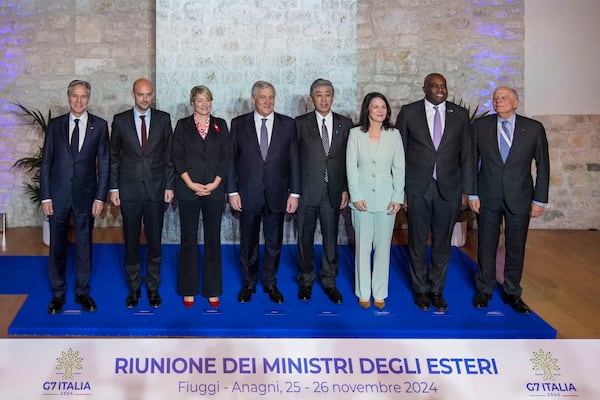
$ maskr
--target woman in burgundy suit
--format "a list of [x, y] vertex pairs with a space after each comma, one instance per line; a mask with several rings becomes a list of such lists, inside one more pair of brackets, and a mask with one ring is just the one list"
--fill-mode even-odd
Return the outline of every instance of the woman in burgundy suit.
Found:
[[[190, 102], [194, 110], [193, 114], [178, 121], [174, 132], [171, 155], [177, 177], [175, 193], [179, 206], [181, 241], [178, 275], [178, 293], [183, 296], [183, 302], [186, 307], [191, 307], [194, 303], [194, 296], [199, 293], [208, 299], [211, 306], [216, 308], [220, 304], [219, 297], [222, 293], [222, 278], [220, 236], [222, 211], [225, 198], [225, 188], [223, 182], [231, 159], [231, 146], [229, 132], [225, 120], [210, 115], [213, 97], [211, 92], [206, 86], [194, 86], [190, 94]], [[204, 251], [202, 281], [202, 288], [199, 287], [198, 232], [200, 210], [202, 211], [204, 242]]]

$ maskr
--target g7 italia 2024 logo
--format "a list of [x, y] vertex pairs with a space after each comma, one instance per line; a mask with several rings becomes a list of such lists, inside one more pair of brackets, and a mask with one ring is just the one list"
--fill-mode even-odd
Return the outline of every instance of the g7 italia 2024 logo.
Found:
[[557, 378], [561, 376], [561, 370], [558, 358], [554, 357], [551, 353], [541, 349], [532, 353], [530, 360], [534, 374], [540, 381], [526, 383], [526, 388], [532, 397], [542, 395], [555, 397], [559, 397], [566, 394], [570, 397], [577, 396], [577, 390], [575, 386], [572, 382], [559, 382]]
[[80, 380], [84, 367], [84, 359], [77, 350], [69, 349], [61, 352], [60, 356], [56, 360], [55, 368], [57, 379], [52, 381], [45, 381], [43, 384], [43, 390], [45, 395], [75, 396], [76, 395], [87, 395], [91, 394], [91, 386], [89, 381]]

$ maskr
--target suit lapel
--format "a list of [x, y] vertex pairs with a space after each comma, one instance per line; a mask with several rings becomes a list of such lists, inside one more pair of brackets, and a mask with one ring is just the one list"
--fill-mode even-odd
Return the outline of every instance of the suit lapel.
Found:
[[85, 151], [88, 148], [87, 143], [88, 143], [93, 140], [93, 136], [95, 135], [96, 129], [96, 124], [95, 117], [92, 115], [88, 113], [88, 118], [87, 125], [83, 142], [80, 150], [78, 154], [78, 155]]
[[419, 115], [420, 113], [420, 122], [423, 128], [418, 131], [427, 133], [428, 140], [427, 141], [431, 149], [435, 151], [435, 147], [433, 143], [432, 134], [430, 131], [427, 119], [425, 100], [422, 100]]
[[64, 118], [62, 122], [62, 130], [63, 134], [62, 134], [65, 147], [68, 153], [70, 154], [70, 145], [69, 147], [70, 142], [69, 121], [70, 114], [68, 113], [67, 113]]
[[[247, 114], [244, 122], [245, 126], [244, 132], [251, 137], [248, 138], [248, 143], [254, 143], [255, 150], [261, 159], [262, 159], [261, 151], [260, 146], [258, 139], [260, 132], [257, 132], [254, 120], [254, 112]], [[275, 121], [273, 129], [275, 131]], [[273, 140], [273, 136], [272, 134], [271, 140]], [[268, 157], [268, 151], [267, 154]]]
[[336, 154], [339, 150], [342, 139], [341, 132], [343, 128], [342, 124], [341, 124], [339, 116], [335, 113], [333, 113], [333, 128], [330, 148], [329, 155]]

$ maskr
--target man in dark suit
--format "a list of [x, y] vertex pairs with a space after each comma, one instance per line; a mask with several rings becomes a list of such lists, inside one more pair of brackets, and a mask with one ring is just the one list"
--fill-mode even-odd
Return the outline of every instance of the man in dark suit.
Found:
[[[496, 285], [496, 256], [499, 239], [501, 223], [504, 219], [505, 249], [503, 292], [503, 301], [511, 306], [516, 312], [527, 314], [531, 311], [521, 298], [522, 290], [520, 284], [523, 268], [526, 238], [530, 219], [543, 215], [548, 198], [550, 169], [547, 137], [543, 126], [540, 122], [515, 114], [519, 103], [517, 91], [507, 87], [499, 87], [493, 93], [493, 107], [497, 114], [484, 117], [475, 121], [474, 125], [476, 156], [477, 173], [475, 191], [469, 196], [471, 208], [478, 214], [478, 255], [479, 267], [476, 277], [477, 293], [473, 299], [473, 305], [477, 308], [486, 308]], [[532, 161], [535, 161], [536, 172], [535, 183], [531, 171]]]
[[69, 221], [72, 215], [74, 224], [76, 277], [75, 300], [86, 311], [96, 311], [97, 305], [89, 295], [90, 288], [89, 281], [91, 270], [91, 243], [94, 218], [102, 212], [108, 188], [110, 160], [108, 124], [105, 120], [87, 112], [87, 108], [91, 90], [90, 84], [82, 80], [74, 80], [68, 85], [67, 96], [71, 112], [52, 119], [48, 126], [43, 148], [40, 182], [42, 209], [45, 215], [49, 217], [50, 228], [49, 275], [53, 293], [53, 297], [48, 307], [48, 314], [60, 313], [65, 302], [66, 282], [66, 263]]
[[131, 308], [137, 306], [141, 295], [140, 238], [142, 220], [147, 244], [147, 270], [146, 279], [147, 295], [151, 306], [157, 309], [161, 304], [161, 298], [158, 290], [160, 283], [160, 269], [162, 257], [161, 245], [164, 211], [164, 203], [170, 203], [174, 195], [174, 173], [170, 158], [172, 130], [170, 115], [165, 112], [151, 108], [154, 97], [153, 84], [147, 79], [141, 78], [134, 82], [132, 93], [135, 105], [132, 109], [115, 115], [113, 119], [111, 134], [111, 159], [110, 198], [113, 205], [120, 206], [123, 222], [123, 229], [125, 241], [125, 268], [129, 293], [125, 301], [126, 307]]
[[300, 194], [301, 181], [297, 134], [294, 119], [274, 112], [275, 98], [275, 89], [270, 82], [258, 81], [252, 86], [252, 101], [255, 111], [235, 118], [231, 121], [232, 160], [226, 181], [231, 209], [240, 213], [240, 255], [243, 277], [243, 286], [238, 295], [238, 301], [243, 303], [251, 300], [251, 295], [255, 293], [259, 270], [258, 255], [260, 227], [262, 219], [265, 251], [261, 278], [263, 289], [274, 303], [282, 303], [285, 299], [277, 287], [277, 275], [283, 238], [284, 213], [294, 213], [298, 206], [298, 198]]
[[319, 277], [324, 290], [331, 301], [338, 304], [343, 302], [343, 298], [336, 286], [336, 279], [338, 272], [338, 230], [340, 210], [348, 205], [348, 196], [346, 174], [346, 148], [349, 131], [352, 127], [352, 120], [330, 110], [334, 99], [334, 86], [329, 80], [317, 79], [311, 84], [310, 95], [316, 110], [296, 117], [296, 125], [298, 134], [302, 176], [302, 195], [299, 200], [298, 217], [298, 257], [299, 271], [297, 278], [300, 286], [298, 296], [299, 300], [307, 300], [311, 298], [313, 284], [316, 278], [314, 267], [314, 237], [318, 218], [321, 228], [323, 251], [321, 267]]
[[[462, 202], [462, 193], [471, 193], [473, 185], [472, 169], [473, 159], [471, 126], [467, 110], [453, 103], [446, 101], [448, 93], [445, 79], [441, 74], [433, 73], [426, 76], [423, 88], [425, 99], [403, 106], [397, 118], [396, 126], [402, 135], [406, 157], [406, 181], [405, 186], [408, 223], [408, 245], [413, 295], [414, 302], [421, 310], [429, 310], [431, 305], [439, 311], [446, 311], [448, 306], [443, 294], [447, 269], [450, 261], [452, 232]], [[429, 269], [427, 263], [427, 241], [431, 232], [431, 257]]]

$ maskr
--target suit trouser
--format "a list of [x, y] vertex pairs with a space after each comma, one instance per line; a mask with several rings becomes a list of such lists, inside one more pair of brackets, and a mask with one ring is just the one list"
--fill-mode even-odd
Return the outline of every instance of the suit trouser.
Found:
[[316, 278], [314, 270], [314, 237], [318, 218], [320, 223], [323, 249], [321, 266], [319, 274], [323, 288], [335, 287], [338, 273], [338, 242], [339, 207], [333, 207], [329, 199], [328, 191], [325, 186], [319, 203], [315, 205], [307, 205], [300, 197], [297, 215], [298, 227], [298, 256], [299, 272], [296, 278], [301, 286], [312, 286]]
[[512, 214], [503, 203], [498, 209], [487, 208], [482, 204], [478, 218], [478, 258], [479, 266], [476, 277], [477, 290], [491, 295], [496, 285], [496, 257], [500, 233], [500, 226], [503, 218], [505, 223], [505, 259], [503, 288], [507, 295], [521, 296], [522, 290], [520, 283], [523, 270], [525, 251], [525, 246], [530, 218], [530, 213]]
[[261, 210], [253, 211], [242, 210], [240, 214], [240, 257], [243, 279], [243, 285], [254, 288], [258, 282], [259, 268], [259, 260], [258, 255], [261, 220], [263, 225], [263, 233], [265, 244], [264, 257], [261, 280], [264, 290], [277, 284], [277, 275], [280, 259], [283, 237], [283, 231], [284, 213], [272, 213], [266, 205]]
[[178, 275], [178, 293], [183, 296], [191, 296], [199, 293], [199, 262], [198, 231], [200, 211], [202, 211], [202, 220], [204, 239], [204, 246], [201, 293], [204, 298], [215, 297], [222, 295], [222, 268], [221, 245], [221, 221], [224, 198], [214, 199], [207, 197], [199, 197], [191, 201], [185, 200], [179, 200], [180, 231], [181, 239]]
[[68, 238], [68, 231], [70, 216], [73, 215], [75, 238], [75, 262], [76, 274], [75, 295], [82, 295], [88, 294], [90, 290], [89, 281], [91, 273], [91, 249], [92, 233], [94, 222], [91, 212], [91, 203], [89, 209], [82, 211], [77, 211], [70, 208], [54, 208], [54, 215], [49, 216], [50, 233], [49, 260], [48, 271], [53, 292], [56, 297], [64, 296], [66, 291], [66, 269]]
[[[361, 212], [352, 208], [352, 220], [355, 232], [355, 295], [361, 300], [368, 300], [372, 297], [379, 300], [387, 299], [388, 295], [390, 256], [392, 234], [395, 221], [395, 215], [387, 215], [387, 212]], [[373, 266], [371, 269], [371, 254], [373, 250]]]
[[[455, 199], [445, 199], [440, 195], [436, 180], [431, 179], [429, 187], [422, 196], [408, 194], [407, 201], [408, 210], [407, 214], [408, 226], [408, 246], [413, 293], [442, 292], [445, 284], [447, 270], [451, 256], [451, 242], [453, 229], [460, 209], [461, 196], [460, 192]], [[427, 241], [431, 232], [431, 255], [430, 266], [428, 269], [427, 254]]]
[[142, 278], [140, 262], [140, 237], [142, 221], [147, 242], [147, 253], [146, 262], [147, 266], [146, 283], [148, 290], [157, 290], [160, 285], [161, 279], [160, 273], [162, 257], [162, 236], [164, 213], [164, 201], [151, 201], [144, 188], [143, 199], [139, 201], [122, 201], [120, 209], [123, 219], [123, 229], [125, 241], [125, 267], [127, 278], [127, 285], [130, 290], [138, 290], [141, 285]]

